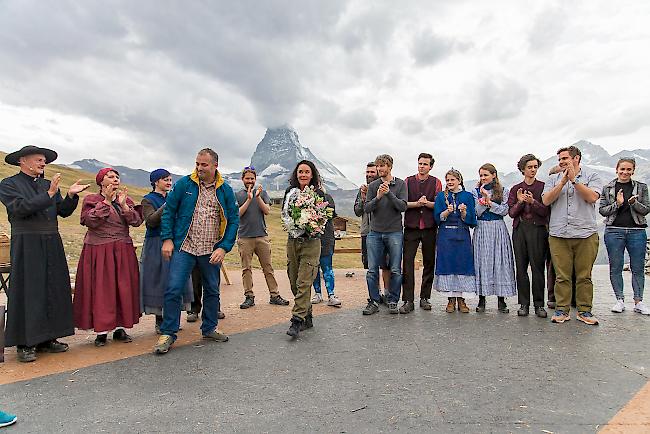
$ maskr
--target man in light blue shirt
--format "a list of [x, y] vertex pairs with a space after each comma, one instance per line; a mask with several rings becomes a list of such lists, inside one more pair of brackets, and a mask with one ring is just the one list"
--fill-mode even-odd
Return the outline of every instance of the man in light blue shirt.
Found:
[[603, 184], [601, 178], [596, 172], [581, 166], [581, 152], [576, 146], [560, 148], [557, 153], [561, 172], [550, 177], [545, 186], [542, 198], [544, 204], [551, 207], [549, 227], [549, 244], [556, 275], [555, 289], [556, 311], [552, 318], [554, 323], [562, 323], [570, 319], [569, 315], [572, 292], [572, 273], [575, 268], [576, 280], [576, 300], [578, 312], [576, 319], [590, 325], [597, 325], [598, 321], [591, 313], [593, 298], [593, 284], [591, 278], [592, 270], [598, 251], [599, 241], [596, 222], [596, 203], [599, 199]]

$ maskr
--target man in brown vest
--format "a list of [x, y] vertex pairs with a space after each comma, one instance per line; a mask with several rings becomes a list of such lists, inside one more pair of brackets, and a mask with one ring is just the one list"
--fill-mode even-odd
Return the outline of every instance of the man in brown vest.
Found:
[[400, 313], [405, 314], [414, 311], [414, 285], [415, 281], [414, 264], [419, 245], [422, 244], [423, 272], [420, 293], [420, 307], [425, 310], [431, 310], [430, 299], [434, 275], [435, 261], [435, 249], [437, 229], [433, 214], [435, 197], [442, 189], [441, 181], [435, 177], [429, 175], [435, 160], [430, 153], [421, 153], [418, 157], [418, 173], [405, 179], [408, 193], [407, 209], [404, 216], [403, 269], [402, 298], [403, 304], [400, 308]]

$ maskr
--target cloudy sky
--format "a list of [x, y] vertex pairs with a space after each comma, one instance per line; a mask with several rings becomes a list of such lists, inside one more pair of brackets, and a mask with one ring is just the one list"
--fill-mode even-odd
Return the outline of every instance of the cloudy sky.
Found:
[[503, 172], [511, 172], [519, 155], [531, 151], [546, 159], [560, 146], [586, 138], [611, 152], [650, 146], [650, 1], [628, 1], [408, 1], [265, 0], [251, 1], [58, 1], [0, 0], [0, 150], [11, 151], [25, 144], [49, 145], [59, 151], [61, 163], [86, 158], [148, 169], [164, 166], [182, 173], [192, 168], [195, 150], [208, 144], [219, 151], [223, 171], [235, 171], [246, 165], [268, 126], [293, 125], [303, 144], [338, 167], [354, 182], [361, 182], [364, 162], [385, 151], [395, 156], [395, 173], [402, 177], [415, 172], [417, 153], [427, 150], [436, 156], [436, 175], [452, 165], [473, 175], [479, 165], [490, 160]]

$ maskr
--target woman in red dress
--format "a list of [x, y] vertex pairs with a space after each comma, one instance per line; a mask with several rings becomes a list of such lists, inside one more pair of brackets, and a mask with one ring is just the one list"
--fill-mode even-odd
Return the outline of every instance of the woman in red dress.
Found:
[[80, 329], [93, 330], [98, 334], [95, 340], [95, 346], [104, 346], [107, 341], [107, 334], [113, 330], [113, 341], [131, 342], [131, 338], [123, 328], [131, 328], [138, 322], [141, 313], [139, 291], [139, 267], [132, 240], [129, 234], [129, 226], [137, 227], [142, 224], [141, 206], [137, 205], [128, 197], [126, 188], [120, 189], [120, 180], [119, 173], [110, 167], [99, 170], [95, 180], [100, 187], [100, 193], [87, 195], [83, 201], [81, 216], [81, 224], [88, 227], [78, 265], [75, 284], [75, 293], [73, 302], [75, 326]]

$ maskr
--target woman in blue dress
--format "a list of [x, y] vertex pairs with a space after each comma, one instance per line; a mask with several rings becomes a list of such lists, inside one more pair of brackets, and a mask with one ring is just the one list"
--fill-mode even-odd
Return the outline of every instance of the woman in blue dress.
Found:
[[437, 246], [434, 281], [433, 285], [436, 290], [447, 294], [448, 298], [446, 312], [451, 313], [455, 312], [457, 305], [459, 311], [463, 313], [470, 313], [465, 301], [465, 296], [476, 293], [476, 287], [474, 261], [470, 229], [476, 225], [475, 201], [473, 195], [465, 190], [461, 173], [455, 169], [451, 169], [445, 174], [446, 188], [436, 196], [434, 207], [434, 217], [439, 226], [437, 236]]
[[[160, 325], [162, 321], [162, 311], [164, 295], [168, 283], [169, 261], [163, 260], [161, 252], [162, 244], [160, 237], [160, 221], [165, 208], [166, 197], [172, 186], [172, 176], [166, 169], [157, 169], [150, 173], [150, 180], [153, 190], [142, 198], [142, 205], [146, 228], [145, 238], [140, 261], [140, 287], [142, 311], [146, 314], [152, 314], [156, 316], [155, 331], [160, 334]], [[193, 297], [191, 282], [189, 280], [184, 296], [185, 310], [189, 310]]]
[[479, 168], [479, 182], [473, 193], [476, 201], [476, 211], [478, 223], [474, 233], [474, 261], [476, 268], [476, 283], [479, 300], [476, 312], [485, 312], [486, 296], [496, 295], [498, 299], [498, 311], [504, 313], [510, 312], [504, 298], [517, 295], [514, 266], [514, 258], [510, 235], [503, 219], [508, 213], [507, 199], [510, 191], [500, 184], [495, 166], [487, 162]]

